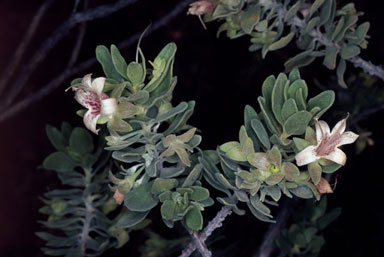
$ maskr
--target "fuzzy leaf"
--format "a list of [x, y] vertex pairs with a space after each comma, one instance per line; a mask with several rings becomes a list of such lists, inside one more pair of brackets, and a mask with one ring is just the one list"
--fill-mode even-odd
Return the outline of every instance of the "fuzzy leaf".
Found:
[[197, 207], [194, 206], [187, 214], [186, 217], [186, 223], [189, 228], [196, 231], [199, 230], [201, 230], [203, 225], [203, 219], [202, 215], [200, 211]]
[[288, 118], [284, 124], [284, 130], [287, 135], [300, 135], [304, 134], [308, 125], [312, 118], [312, 114], [310, 112], [304, 111], [299, 111], [293, 115]]
[[111, 55], [112, 61], [116, 71], [122, 76], [122, 77], [127, 78], [126, 72], [127, 66], [127, 64], [125, 60], [121, 55], [118, 49], [115, 45], [112, 44], [111, 47]]
[[73, 171], [74, 167], [76, 166], [73, 161], [66, 154], [62, 152], [54, 152], [49, 155], [44, 159], [43, 163], [43, 167], [48, 170], [53, 170], [59, 172], [68, 172]]
[[307, 110], [311, 110], [315, 107], [317, 106], [321, 108], [321, 110], [318, 114], [317, 112], [317, 117], [319, 117], [323, 114], [331, 107], [334, 102], [335, 98], [335, 94], [334, 92], [330, 90], [327, 90], [310, 99], [308, 102]]
[[94, 146], [92, 137], [88, 131], [82, 128], [76, 127], [72, 132], [69, 141], [69, 145], [71, 149], [72, 150], [81, 155], [89, 153], [93, 150]]
[[256, 119], [255, 119], [251, 121], [251, 126], [257, 137], [261, 143], [266, 149], [270, 149], [271, 145], [270, 144], [269, 137], [267, 132], [260, 120]]
[[152, 195], [151, 190], [154, 182], [150, 182], [133, 189], [126, 194], [124, 202], [125, 206], [130, 210], [134, 211], [143, 212], [151, 210], [152, 208], [156, 206], [159, 200]]
[[129, 228], [134, 226], [141, 222], [148, 215], [149, 211], [143, 212], [128, 211], [120, 216], [118, 219], [117, 224], [116, 222], [115, 227], [120, 228]]

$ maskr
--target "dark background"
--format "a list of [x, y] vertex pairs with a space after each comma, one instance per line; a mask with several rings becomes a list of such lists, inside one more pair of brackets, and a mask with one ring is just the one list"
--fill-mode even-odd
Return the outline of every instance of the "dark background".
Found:
[[[261, 60], [259, 53], [248, 53], [249, 40], [245, 38], [230, 40], [225, 37], [216, 38], [217, 23], [208, 23], [208, 31], [204, 31], [197, 18], [185, 15], [186, 10], [180, 16], [144, 39], [141, 45], [147, 59], [153, 59], [166, 43], [173, 41], [178, 45], [174, 73], [179, 77], [173, 102], [196, 100], [196, 109], [189, 123], [201, 129], [203, 137], [202, 149], [214, 149], [217, 145], [237, 138], [239, 128], [243, 121], [243, 108], [247, 103], [257, 108], [256, 101], [263, 80], [269, 75], [284, 71], [283, 62], [296, 50], [294, 46], [267, 55], [266, 60]], [[23, 256], [43, 256], [39, 249], [44, 243], [33, 234], [41, 229], [36, 220], [45, 218], [36, 211], [43, 205], [38, 196], [59, 185], [54, 173], [37, 169], [46, 155], [53, 150], [45, 134], [45, 124], [60, 126], [62, 121], [68, 121], [73, 125], [82, 126], [82, 120], [74, 113], [80, 107], [73, 99], [73, 94], [63, 92], [69, 85], [70, 79], [50, 95], [14, 116], [0, 123], [1, 146], [0, 157], [0, 256], [14, 257]], [[330, 207], [340, 206], [343, 210], [341, 217], [325, 231], [327, 242], [320, 256], [382, 256], [381, 250], [384, 237], [383, 201], [382, 197], [383, 179], [382, 150], [384, 145], [383, 128], [383, 112], [378, 112], [359, 124], [372, 131], [375, 144], [356, 157], [353, 145], [344, 148], [348, 153], [348, 164], [338, 172], [338, 182], [335, 194], [329, 196]], [[110, 45], [121, 41], [138, 32], [143, 31], [150, 21], [154, 22], [169, 12], [179, 1], [141, 1], [108, 17], [88, 23], [79, 61], [85, 60], [93, 56], [95, 47], [100, 44]], [[0, 73], [6, 67], [23, 37], [34, 14], [43, 1], [0, 0]], [[56, 76], [64, 69], [76, 38], [76, 28], [58, 44], [38, 68], [19, 97], [28, 96]], [[234, 256], [250, 256], [257, 247], [267, 226], [249, 215], [244, 217], [231, 217], [226, 221], [229, 225], [224, 229], [231, 238], [242, 240]], [[358, 21], [371, 21], [369, 47], [360, 55], [376, 64], [382, 64], [384, 55], [382, 12], [375, 1], [355, 1], [357, 10], [366, 12]], [[21, 64], [27, 61], [49, 35], [70, 13], [73, 6], [72, 1], [56, 1], [45, 15]], [[320, 91], [315, 85], [315, 79], [326, 85], [334, 74], [321, 65], [321, 59], [301, 70], [302, 76], [307, 82], [311, 96]], [[119, 252], [119, 256], [137, 256], [136, 247], [129, 244]], [[102, 76], [102, 68], [96, 65], [76, 77], [92, 72], [96, 76]], [[135, 56], [135, 46], [121, 51], [128, 61]], [[90, 1], [90, 7], [111, 2], [106, 0]], [[346, 76], [360, 72], [349, 64]], [[378, 80], [374, 86], [383, 87], [384, 83]], [[333, 126], [338, 120], [330, 118], [329, 123]], [[163, 232], [167, 234], [172, 232], [163, 226]], [[339, 7], [348, 1], [338, 1]], [[5, 93], [0, 100], [7, 99]], [[135, 238], [133, 243], [141, 243]]]

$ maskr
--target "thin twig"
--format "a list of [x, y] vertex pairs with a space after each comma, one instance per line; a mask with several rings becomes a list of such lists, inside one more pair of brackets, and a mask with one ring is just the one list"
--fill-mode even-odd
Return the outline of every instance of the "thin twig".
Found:
[[373, 108], [368, 109], [359, 113], [358, 115], [351, 119], [351, 120], [348, 125], [351, 126], [359, 122], [360, 121], [365, 119], [371, 115], [380, 111], [383, 111], [384, 109], [384, 104], [382, 104], [378, 106]]
[[286, 225], [286, 223], [290, 216], [289, 208], [293, 201], [289, 199], [286, 199], [282, 204], [278, 211], [278, 213], [275, 218], [276, 222], [270, 225], [267, 231], [264, 235], [264, 238], [257, 251], [253, 256], [254, 257], [269, 257], [272, 253], [274, 249], [274, 245], [275, 239], [279, 236], [281, 231]]
[[[228, 216], [232, 213], [232, 209], [228, 206], [224, 206], [216, 215], [214, 219], [211, 220], [203, 231], [197, 235], [195, 235], [194, 241], [193, 241], [184, 249], [179, 257], [187, 257], [191, 255], [196, 249], [196, 240], [200, 243], [205, 243], [205, 242], [215, 229], [222, 226], [222, 223], [226, 218]], [[207, 250], [205, 246], [205, 250], [200, 251], [200, 253], [208, 251], [210, 253], [208, 249]], [[210, 255], [205, 255], [208, 256], [212, 256]]]
[[[77, 35], [77, 39], [73, 50], [70, 58], [68, 62], [67, 67], [70, 68], [75, 64], [78, 58], [81, 48], [85, 34], [86, 30], [86, 22], [84, 22], [80, 24], [79, 30]], [[88, 5], [88, 0], [85, 0], [83, 6], [84, 10], [87, 9]], [[79, 0], [77, 0], [76, 5], [76, 9], [73, 10], [73, 12], [76, 12], [77, 7]]]
[[367, 73], [378, 77], [382, 80], [384, 81], [384, 70], [379, 66], [375, 66], [372, 62], [363, 60], [360, 56], [349, 59], [350, 62], [354, 64], [354, 66], [362, 69]]
[[0, 109], [3, 111], [7, 109], [12, 103], [18, 94], [19, 94], [34, 71], [58, 42], [62, 40], [69, 32], [77, 24], [89, 21], [108, 16], [117, 11], [125, 7], [138, 1], [139, 0], [120, 0], [115, 3], [101, 6], [95, 8], [87, 11], [85, 11], [71, 15], [62, 25], [60, 25], [56, 31], [52, 33], [48, 40], [43, 43], [30, 60], [23, 68], [20, 73], [21, 74], [10, 88], [10, 92], [7, 93], [7, 97], [1, 105]]
[[[94, 57], [77, 65], [67, 69], [62, 72], [56, 77], [50, 81], [39, 90], [33, 94], [18, 102], [13, 105], [12, 108], [7, 109], [0, 114], [0, 123], [11, 117], [15, 115], [28, 107], [32, 104], [42, 99], [48, 95], [61, 85], [63, 85], [69, 78], [73, 77], [78, 74], [91, 67], [96, 63], [96, 58]], [[184, 0], [179, 3], [172, 11], [162, 18], [153, 24], [145, 36], [147, 36], [151, 33], [155, 31], [168, 23], [182, 12], [191, 1], [192, 0]], [[142, 33], [140, 32], [131, 37], [124, 41], [118, 44], [119, 49], [123, 49], [129, 47], [137, 41]]]
[[3, 73], [0, 78], [0, 96], [5, 88], [8, 83], [10, 78], [14, 73], [16, 69], [20, 62], [23, 58], [25, 51], [27, 48], [44, 14], [54, 1], [55, 0], [45, 0], [34, 16], [26, 32], [13, 56], [6, 67], [5, 71]]

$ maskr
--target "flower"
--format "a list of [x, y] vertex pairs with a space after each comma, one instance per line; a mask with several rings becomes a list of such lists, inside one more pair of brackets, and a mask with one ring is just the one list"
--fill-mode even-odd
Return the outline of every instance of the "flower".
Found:
[[189, 142], [192, 139], [196, 131], [196, 128], [192, 128], [183, 134], [178, 136], [172, 134], [162, 139], [163, 146], [167, 149], [159, 156], [162, 157], [166, 157], [174, 155], [176, 153], [183, 164], [189, 167], [190, 165], [190, 161], [188, 156], [187, 149], [189, 152], [193, 152], [193, 148], [189, 145], [185, 143]]
[[100, 116], [105, 116], [110, 118], [117, 110], [117, 100], [114, 98], [110, 98], [107, 94], [103, 93], [105, 78], [101, 77], [94, 79], [92, 83], [91, 78], [91, 74], [87, 74], [89, 75], [84, 76], [81, 83], [72, 86], [72, 90], [76, 91], [75, 96], [76, 101], [86, 108], [88, 109], [84, 115], [83, 121], [86, 127], [97, 135], [99, 130], [95, 127]]
[[266, 181], [270, 185], [274, 185], [280, 182], [285, 178], [290, 181], [293, 181], [300, 176], [300, 172], [298, 168], [293, 164], [289, 162], [283, 162], [281, 154], [278, 148], [275, 145], [271, 150], [266, 153], [261, 152], [248, 154], [247, 158], [248, 162], [253, 166], [257, 168], [257, 170], [251, 170], [251, 173], [260, 179]]
[[205, 0], [202, 0], [198, 1], [191, 3], [187, 13], [189, 15], [195, 15], [200, 16], [205, 14], [211, 12], [215, 5], [213, 2]]
[[323, 158], [334, 162], [341, 165], [344, 165], [346, 161], [346, 156], [344, 152], [338, 148], [339, 146], [353, 143], [360, 136], [350, 131], [344, 132], [346, 128], [346, 123], [347, 117], [337, 123], [331, 133], [328, 124], [324, 121], [317, 121], [315, 125], [316, 129], [316, 137], [317, 145], [312, 145], [307, 147], [296, 155], [296, 161], [298, 166], [302, 166], [314, 162]]

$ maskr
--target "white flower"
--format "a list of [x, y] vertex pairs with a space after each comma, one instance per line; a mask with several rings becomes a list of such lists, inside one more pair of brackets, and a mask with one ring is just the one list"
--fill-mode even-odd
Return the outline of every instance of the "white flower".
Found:
[[97, 121], [101, 115], [111, 118], [113, 114], [117, 111], [117, 101], [115, 98], [111, 98], [103, 92], [104, 85], [105, 81], [105, 77], [100, 77], [95, 79], [91, 83], [91, 73], [83, 77], [81, 84], [77, 84], [71, 87], [75, 92], [75, 99], [83, 106], [88, 109], [84, 116], [83, 120], [86, 127], [97, 135], [99, 130], [96, 127]]
[[338, 148], [339, 146], [353, 143], [358, 137], [358, 135], [350, 131], [344, 132], [346, 128], [346, 118], [337, 123], [331, 133], [328, 124], [324, 121], [317, 121], [315, 125], [316, 127], [316, 133], [317, 145], [313, 145], [309, 146], [297, 154], [295, 158], [298, 166], [302, 166], [316, 161], [323, 158], [334, 162], [341, 165], [345, 164], [347, 158], [344, 152]]

